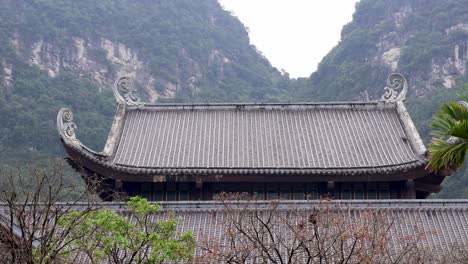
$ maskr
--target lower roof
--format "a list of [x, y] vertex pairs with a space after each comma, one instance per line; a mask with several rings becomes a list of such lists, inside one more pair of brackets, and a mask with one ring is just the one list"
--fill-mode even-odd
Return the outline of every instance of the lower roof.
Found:
[[[430, 263], [441, 263], [439, 258], [458, 249], [468, 252], [468, 200], [346, 200], [336, 201], [279, 201], [273, 206], [272, 201], [259, 201], [255, 202], [235, 201], [222, 203], [218, 201], [178, 202], [160, 202], [161, 210], [149, 218], [149, 221], [167, 220], [170, 216], [174, 215], [177, 221], [177, 231], [181, 233], [187, 231], [192, 231], [198, 245], [195, 253], [197, 257], [203, 258], [207, 253], [202, 246], [208, 241], [218, 246], [217, 250], [227, 250], [231, 249], [228, 238], [233, 233], [228, 233], [228, 228], [239, 216], [236, 212], [248, 210], [255, 210], [260, 217], [267, 217], [272, 216], [273, 225], [277, 227], [272, 229], [274, 237], [284, 235], [286, 228], [278, 228], [287, 223], [302, 223], [318, 212], [325, 215], [331, 213], [342, 218], [344, 224], [368, 224], [370, 228], [388, 228], [385, 241], [392, 252], [400, 252], [406, 250], [406, 243], [414, 243], [413, 247], [417, 247], [420, 251], [431, 254]], [[103, 203], [98, 206], [130, 216], [124, 203]], [[75, 261], [82, 263], [89, 262], [85, 254], [79, 254], [75, 256]], [[372, 219], [372, 215], [379, 216]]]
[[[413, 239], [418, 238], [416, 245], [422, 249], [440, 255], [453, 251], [455, 247], [464, 248], [468, 254], [468, 200], [346, 200], [338, 201], [280, 201], [273, 218], [279, 226], [286, 216], [291, 223], [299, 223], [302, 219], [306, 219], [318, 208], [329, 208], [340, 211], [350, 221], [361, 223], [369, 220], [369, 212], [379, 212], [384, 218], [383, 223], [388, 225], [389, 229], [388, 238], [392, 240], [389, 243], [391, 248], [396, 251], [403, 249], [403, 238]], [[200, 243], [203, 239], [222, 244], [227, 242], [226, 238], [227, 224], [230, 214], [235, 214], [235, 208], [243, 208], [248, 202], [232, 202], [229, 206], [229, 210], [220, 202], [213, 201], [209, 202], [172, 202], [160, 203], [162, 209], [161, 214], [155, 215], [154, 221], [158, 219], [167, 219], [169, 213], [174, 212], [178, 222], [177, 227], [181, 232], [191, 230]], [[272, 201], [260, 201], [256, 203], [250, 203], [250, 207], [255, 210], [260, 210], [260, 214], [268, 214]], [[196, 253], [199, 257], [207, 253], [198, 247]], [[107, 204], [117, 210], [119, 205]], [[282, 232], [280, 229], [274, 232]], [[125, 210], [125, 206], [120, 208]]]

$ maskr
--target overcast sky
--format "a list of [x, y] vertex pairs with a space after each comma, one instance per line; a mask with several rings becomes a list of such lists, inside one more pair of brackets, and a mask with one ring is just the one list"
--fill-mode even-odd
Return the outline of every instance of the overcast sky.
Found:
[[286, 70], [292, 77], [308, 77], [316, 68], [321, 59], [338, 43], [342, 26], [351, 21], [356, 0], [218, 0], [224, 8], [234, 13], [249, 30], [250, 42], [258, 48], [276, 68]]

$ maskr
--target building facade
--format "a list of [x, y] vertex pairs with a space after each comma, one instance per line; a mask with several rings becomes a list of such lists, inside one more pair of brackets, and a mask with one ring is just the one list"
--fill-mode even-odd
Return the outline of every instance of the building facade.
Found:
[[430, 194], [439, 191], [444, 175], [426, 170], [427, 160], [427, 151], [404, 105], [408, 84], [401, 74], [391, 74], [381, 100], [362, 102], [271, 104], [150, 104], [140, 102], [131, 88], [130, 79], [126, 77], [119, 78], [114, 87], [117, 109], [103, 152], [92, 151], [76, 138], [72, 112], [68, 109], [61, 109], [57, 118], [57, 127], [71, 165], [81, 172], [85, 180], [100, 179], [101, 197], [112, 200], [112, 192], [117, 191], [130, 195], [140, 195], [156, 201], [191, 200], [210, 200], [224, 192], [240, 193], [262, 200], [278, 199], [293, 200], [316, 199], [325, 195], [337, 199], [404, 199], [425, 198]]

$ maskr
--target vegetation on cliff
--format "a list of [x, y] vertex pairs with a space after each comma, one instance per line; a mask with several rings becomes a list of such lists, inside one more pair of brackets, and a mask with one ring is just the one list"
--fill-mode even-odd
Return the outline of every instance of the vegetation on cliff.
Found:
[[[152, 75], [157, 77], [157, 81], [175, 83], [176, 90], [174, 97], [160, 100], [180, 102], [272, 101], [284, 99], [289, 79], [274, 68], [249, 42], [247, 31], [239, 20], [222, 9], [216, 0], [202, 1], [95, 1], [11, 0], [0, 0], [0, 81], [0, 160], [7, 163], [20, 159], [40, 158], [61, 156], [62, 152], [55, 129], [55, 115], [61, 107], [70, 107], [77, 115], [79, 137], [88, 145], [98, 150], [102, 148], [114, 111], [114, 99], [109, 89], [110, 83], [99, 84], [94, 80], [92, 69], [89, 74], [75, 71], [66, 64], [74, 61], [72, 51], [77, 38], [90, 43], [86, 51], [88, 60], [95, 64], [100, 63], [106, 65], [104, 76], [113, 81], [119, 66], [108, 59], [107, 51], [99, 44], [105, 39], [136, 52]], [[193, 86], [178, 84], [187, 81], [178, 79], [187, 77], [194, 78]], [[145, 90], [140, 88], [140, 94], [145, 95]], [[61, 71], [51, 75], [51, 71]]]
[[411, 86], [410, 95], [425, 96], [432, 90], [444, 87], [444, 78], [455, 81], [459, 85], [467, 80], [466, 73], [463, 73], [464, 65], [457, 65], [454, 61], [466, 64], [468, 31], [467, 20], [468, 22], [467, 0], [430, 1], [416, 0], [412, 1], [398, 0], [394, 1], [382, 0], [362, 0], [357, 5], [352, 22], [343, 27], [340, 43], [326, 55], [315, 72], [309, 77], [308, 84], [300, 88], [297, 97], [317, 101], [364, 99], [366, 93], [372, 98], [377, 98], [382, 94], [381, 87], [389, 73], [393, 71], [398, 71], [407, 76]]
[[[247, 31], [238, 19], [222, 9], [217, 0], [195, 1], [152, 1], [108, 0], [102, 1], [0, 0], [0, 141], [0, 163], [11, 164], [18, 160], [53, 158], [64, 156], [55, 127], [55, 115], [61, 107], [69, 107], [75, 112], [79, 138], [87, 145], [97, 150], [102, 148], [115, 108], [109, 82], [125, 69], [142, 67], [147, 73], [146, 84], [153, 84], [150, 88], [140, 84], [139, 92], [148, 99], [153, 91], [161, 102], [178, 102], [331, 101], [376, 99], [380, 97], [387, 75], [393, 71], [400, 71], [408, 78], [411, 87], [406, 105], [426, 144], [430, 140], [428, 123], [440, 103], [455, 98], [456, 88], [468, 80], [468, 0], [390, 0], [362, 0], [357, 4], [353, 21], [343, 28], [341, 41], [321, 62], [317, 71], [308, 78], [291, 80], [277, 70], [250, 44]], [[468, 182], [468, 173], [466, 169], [446, 181], [442, 197], [468, 195], [468, 190], [460, 189], [461, 183]], [[112, 52], [123, 52], [131, 57], [138, 53], [138, 60], [125, 61], [127, 68], [110, 59]], [[75, 47], [78, 40], [85, 43], [86, 63], [82, 64], [71, 51], [84, 47]], [[102, 45], [107, 41], [114, 45], [111, 51]]]

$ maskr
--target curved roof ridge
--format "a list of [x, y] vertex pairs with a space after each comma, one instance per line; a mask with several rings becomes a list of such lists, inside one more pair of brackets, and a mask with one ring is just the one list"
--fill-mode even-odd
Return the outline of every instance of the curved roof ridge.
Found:
[[298, 102], [276, 103], [250, 102], [242, 103], [232, 103], [228, 102], [218, 103], [146, 103], [136, 106], [129, 106], [128, 109], [159, 109], [157, 108], [164, 109], [237, 109], [241, 110], [246, 109], [282, 109], [305, 108], [319, 108], [323, 107], [336, 108], [373, 107], [391, 108], [395, 107], [395, 102], [386, 102], [382, 100], [377, 100], [375, 101], [366, 101], [344, 102], [339, 101], [335, 102]]
[[[140, 174], [144, 175], [211, 174], [238, 174], [245, 175], [251, 173], [262, 175], [284, 174], [315, 175], [391, 175], [399, 173], [409, 175], [407, 171], [422, 170], [427, 162], [425, 148], [403, 104], [406, 81], [396, 74], [386, 88], [389, 97], [374, 101], [357, 102], [219, 103], [180, 104], [176, 103], [154, 104], [141, 103], [135, 96], [128, 79], [119, 79], [114, 88], [118, 101], [116, 114], [103, 152], [96, 152], [81, 144], [74, 134], [75, 125], [60, 111], [57, 120], [60, 134], [65, 145], [79, 162], [85, 160], [114, 171], [133, 175]], [[401, 95], [396, 91], [401, 88]], [[71, 111], [66, 109], [71, 116]]]

